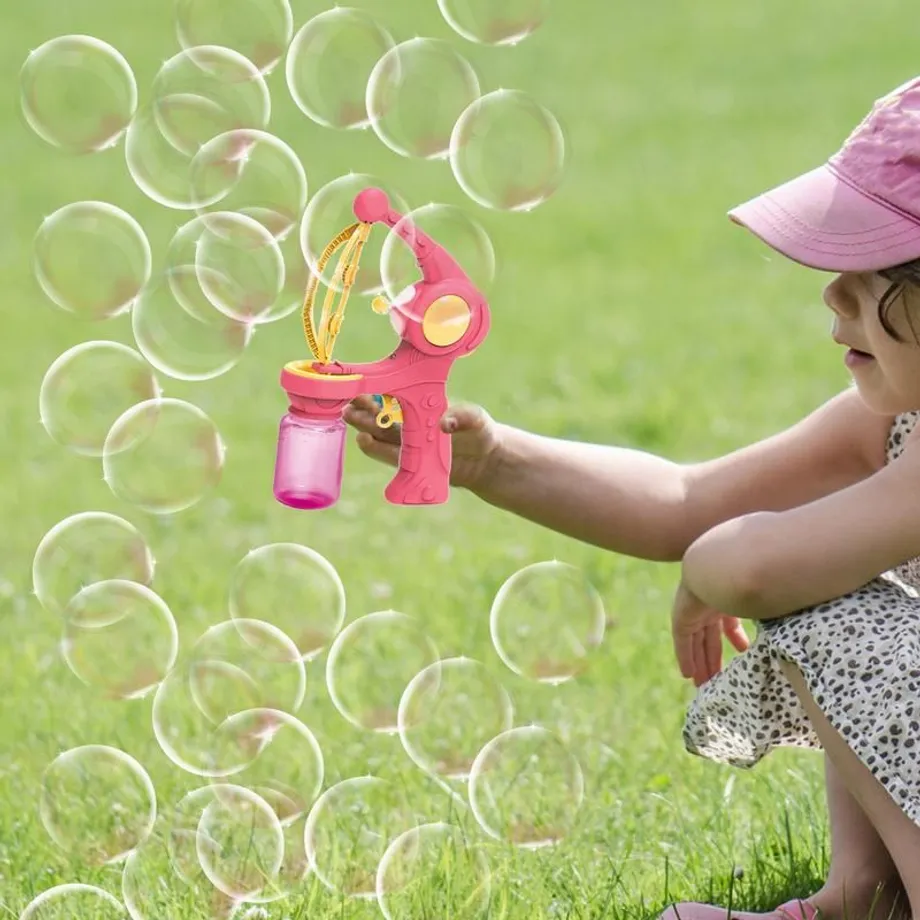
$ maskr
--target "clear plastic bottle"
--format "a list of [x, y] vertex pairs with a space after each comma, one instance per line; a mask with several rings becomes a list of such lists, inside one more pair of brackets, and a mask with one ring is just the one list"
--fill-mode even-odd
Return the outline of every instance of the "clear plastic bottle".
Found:
[[299, 509], [321, 509], [332, 505], [340, 498], [343, 474], [346, 427], [342, 417], [324, 418], [312, 418], [291, 408], [281, 421], [279, 433], [273, 488], [276, 499], [287, 506]]

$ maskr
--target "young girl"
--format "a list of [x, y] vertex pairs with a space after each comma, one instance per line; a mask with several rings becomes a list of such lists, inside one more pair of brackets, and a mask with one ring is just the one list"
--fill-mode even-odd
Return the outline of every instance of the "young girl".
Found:
[[[734, 209], [729, 216], [783, 255], [813, 269], [835, 273], [823, 296], [834, 315], [832, 338], [844, 347], [854, 384], [788, 430], [718, 459], [684, 466], [641, 451], [549, 439], [498, 423], [479, 406], [450, 406], [441, 423], [453, 436], [452, 483], [474, 492], [489, 503], [581, 541], [644, 559], [683, 563], [672, 613], [673, 640], [680, 671], [700, 689], [686, 717], [683, 736], [688, 752], [747, 769], [777, 745], [823, 749], [832, 847], [831, 867], [825, 885], [806, 899], [787, 902], [768, 914], [732, 913], [739, 918], [858, 920], [898, 913], [920, 920], [920, 429], [920, 345], [912, 319], [920, 314], [920, 82], [918, 77], [880, 99], [829, 162]], [[377, 428], [373, 402], [359, 399], [345, 411], [364, 453], [395, 466], [398, 458], [399, 430]], [[724, 920], [725, 908], [690, 903], [671, 906], [661, 920]], [[721, 668], [722, 634], [742, 653]], [[749, 643], [740, 620], [755, 620], [758, 636]]]

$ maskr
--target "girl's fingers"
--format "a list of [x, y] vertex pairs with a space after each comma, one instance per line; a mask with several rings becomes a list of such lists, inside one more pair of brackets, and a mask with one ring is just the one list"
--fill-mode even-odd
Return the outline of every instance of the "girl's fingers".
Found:
[[724, 633], [734, 648], [740, 652], [746, 651], [750, 646], [750, 641], [739, 618], [725, 617], [723, 620]]
[[359, 431], [367, 433], [377, 439], [393, 444], [398, 444], [400, 440], [400, 427], [397, 423], [388, 428], [382, 428], [377, 425], [376, 419], [379, 409], [371, 402], [371, 408], [363, 408], [352, 403], [347, 406], [343, 413], [343, 419]]
[[696, 669], [694, 641], [695, 643], [695, 634], [684, 634], [674, 636], [675, 653], [681, 674], [684, 678], [690, 679], [694, 677]]
[[706, 680], [717, 674], [721, 669], [722, 646], [721, 645], [721, 629], [718, 620], [706, 625], [704, 633], [704, 642], [706, 658]]
[[399, 454], [399, 444], [380, 440], [367, 432], [361, 431], [356, 438], [356, 443], [365, 455], [394, 467], [398, 466]]

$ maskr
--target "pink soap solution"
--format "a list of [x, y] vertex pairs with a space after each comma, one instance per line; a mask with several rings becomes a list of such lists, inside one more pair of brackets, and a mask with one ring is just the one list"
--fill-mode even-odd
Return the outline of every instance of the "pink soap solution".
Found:
[[301, 510], [315, 510], [332, 506], [340, 498], [343, 475], [346, 426], [341, 418], [311, 418], [290, 409], [280, 422], [273, 488], [276, 499], [284, 505]]

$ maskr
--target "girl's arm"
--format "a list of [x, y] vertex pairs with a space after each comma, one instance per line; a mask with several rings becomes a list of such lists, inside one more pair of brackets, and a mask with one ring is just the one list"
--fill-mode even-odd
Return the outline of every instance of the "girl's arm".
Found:
[[756, 512], [725, 522], [703, 535], [689, 548], [683, 560], [682, 579], [688, 589], [707, 604], [730, 615], [758, 620], [781, 617], [850, 593], [885, 572], [920, 555], [920, 427], [907, 438], [902, 455], [869, 478], [832, 495], [782, 513]]
[[649, 560], [677, 562], [700, 536], [721, 523], [755, 511], [788, 509], [833, 493], [869, 477], [884, 461], [884, 437], [892, 419], [875, 415], [866, 408], [855, 390], [849, 389], [833, 397], [789, 429], [719, 458], [694, 464], [679, 464], [640, 450], [580, 443], [541, 436], [505, 425], [498, 425], [496, 461], [485, 481], [474, 489], [477, 495], [493, 505], [564, 534], [615, 552]]

